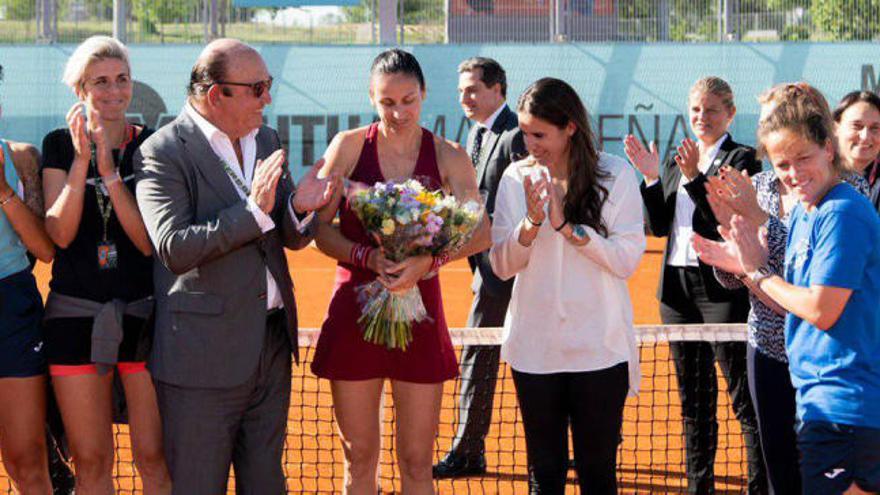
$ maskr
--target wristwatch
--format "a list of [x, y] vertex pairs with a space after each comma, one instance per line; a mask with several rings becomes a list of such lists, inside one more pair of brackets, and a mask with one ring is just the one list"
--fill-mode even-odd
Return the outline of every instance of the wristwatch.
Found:
[[760, 282], [767, 278], [773, 276], [774, 274], [768, 265], [765, 263], [756, 270], [748, 275], [753, 284], [757, 287], [760, 287]]

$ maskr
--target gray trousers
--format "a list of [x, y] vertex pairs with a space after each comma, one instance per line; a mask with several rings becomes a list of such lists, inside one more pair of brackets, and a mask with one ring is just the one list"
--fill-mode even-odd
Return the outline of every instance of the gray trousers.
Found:
[[[485, 451], [484, 441], [490, 427], [495, 389], [499, 365], [500, 345], [470, 345], [463, 347], [461, 361], [461, 379], [459, 409], [459, 424], [449, 452], [455, 457], [472, 458], [482, 456]], [[467, 323], [468, 327], [499, 327], [503, 325], [509, 298], [495, 298], [482, 291], [476, 291]]]
[[286, 493], [285, 477], [281, 465], [291, 391], [291, 348], [285, 329], [284, 312], [271, 316], [267, 321], [263, 351], [253, 375], [243, 384], [227, 388], [202, 388], [182, 387], [159, 381], [157, 385], [157, 394], [164, 435], [164, 449], [175, 495], [214, 495], [226, 493], [230, 465], [234, 467], [236, 493], [240, 495], [273, 495]]

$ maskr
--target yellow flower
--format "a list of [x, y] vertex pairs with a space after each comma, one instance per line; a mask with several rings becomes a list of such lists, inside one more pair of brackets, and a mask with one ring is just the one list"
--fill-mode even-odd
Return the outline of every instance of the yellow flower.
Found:
[[434, 205], [437, 199], [435, 195], [428, 191], [422, 191], [416, 198], [419, 202], [430, 207]]
[[389, 219], [385, 219], [382, 223], [381, 231], [384, 235], [389, 236], [393, 234], [395, 229], [395, 224], [393, 220]]

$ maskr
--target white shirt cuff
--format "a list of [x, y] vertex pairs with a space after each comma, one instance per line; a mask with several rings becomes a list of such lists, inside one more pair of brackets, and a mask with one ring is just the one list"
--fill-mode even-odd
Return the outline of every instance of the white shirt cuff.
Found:
[[255, 219], [263, 234], [275, 228], [275, 224], [271, 217], [261, 210], [257, 204], [250, 198], [246, 199], [247, 204], [246, 206], [247, 210], [251, 212]]
[[660, 178], [659, 177], [651, 180], [646, 179], [648, 178], [643, 179], [645, 180], [645, 185], [646, 187], [650, 187], [654, 185], [659, 182]]
[[309, 212], [304, 219], [300, 221], [296, 212], [293, 206], [293, 200], [294, 196], [292, 193], [289, 198], [288, 205], [289, 213], [293, 221], [295, 229], [300, 233], [303, 233], [306, 229], [306, 228], [312, 220], [315, 214], [314, 211]]

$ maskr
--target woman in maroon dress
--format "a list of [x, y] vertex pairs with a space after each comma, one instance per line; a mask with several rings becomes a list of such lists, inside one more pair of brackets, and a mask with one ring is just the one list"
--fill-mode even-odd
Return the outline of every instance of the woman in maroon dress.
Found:
[[[439, 420], [443, 381], [456, 377], [458, 367], [445, 322], [438, 277], [432, 273], [438, 266], [437, 260], [427, 255], [412, 257], [395, 264], [386, 259], [353, 213], [341, 192], [320, 213], [321, 222], [316, 240], [320, 250], [339, 261], [334, 291], [311, 369], [319, 377], [330, 379], [335, 412], [346, 459], [346, 494], [377, 493], [377, 469], [381, 445], [380, 426], [380, 404], [385, 379], [390, 379], [396, 413], [396, 451], [404, 493], [433, 493], [431, 470], [434, 440]], [[419, 120], [426, 89], [423, 74], [414, 56], [397, 48], [383, 52], [372, 62], [369, 97], [381, 120], [366, 127], [338, 133], [328, 148], [323, 173], [347, 177], [352, 181], [368, 184], [417, 178], [429, 189], [443, 189], [461, 199], [479, 198], [474, 169], [464, 150], [420, 127]], [[405, 291], [418, 284], [429, 319], [413, 325], [413, 341], [405, 351], [364, 342], [358, 320], [360, 313], [355, 287], [378, 278], [390, 291]], [[489, 248], [489, 224], [484, 221], [470, 242], [454, 256], [463, 257]], [[340, 219], [338, 228], [331, 223], [338, 210]]]

